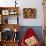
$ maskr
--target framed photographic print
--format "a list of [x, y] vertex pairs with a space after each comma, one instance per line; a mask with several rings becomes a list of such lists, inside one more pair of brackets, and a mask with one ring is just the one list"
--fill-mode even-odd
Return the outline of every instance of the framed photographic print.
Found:
[[37, 15], [36, 10], [35, 8], [24, 8], [23, 10], [23, 14], [24, 18], [36, 18], [36, 13]]
[[9, 14], [12, 15], [17, 15], [19, 13], [17, 11], [13, 9], [14, 10], [10, 10]]
[[14, 15], [14, 10], [11, 10], [9, 11], [10, 15]]
[[2, 15], [9, 15], [9, 10], [2, 10]]

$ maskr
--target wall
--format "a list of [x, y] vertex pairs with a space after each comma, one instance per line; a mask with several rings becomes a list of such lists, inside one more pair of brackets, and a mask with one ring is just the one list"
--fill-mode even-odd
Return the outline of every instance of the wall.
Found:
[[[19, 22], [20, 26], [43, 26], [44, 23], [43, 22], [44, 17], [43, 19], [44, 15], [43, 17], [43, 9], [42, 2], [44, 1], [40, 0], [17, 0], [17, 4], [18, 2], [17, 6], [21, 7], [19, 9]], [[36, 19], [24, 19], [23, 16], [23, 8], [36, 8], [37, 10], [37, 15]], [[5, 7], [15, 6], [15, 5], [14, 1], [16, 0], [8, 0], [10, 1], [6, 0], [0, 0], [0, 6], [2, 7], [6, 6]], [[10, 19], [9, 18], [9, 20], [10, 20]]]

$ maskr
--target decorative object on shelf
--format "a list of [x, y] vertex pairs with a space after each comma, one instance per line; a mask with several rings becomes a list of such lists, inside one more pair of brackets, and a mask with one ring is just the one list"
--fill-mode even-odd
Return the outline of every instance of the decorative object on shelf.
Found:
[[18, 13], [19, 7], [0, 7], [0, 15], [9, 15], [7, 16], [12, 15], [16, 15], [17, 17]]
[[5, 19], [5, 24], [8, 24], [8, 19], [9, 18]]
[[9, 15], [9, 10], [2, 10], [2, 15]]
[[4, 15], [3, 14], [2, 23], [3, 24], [8, 24], [8, 16]]
[[2, 12], [0, 9], [0, 14], [1, 16]]
[[5, 28], [2, 33], [2, 40], [5, 41], [12, 40], [12, 30], [8, 28]]
[[3, 28], [2, 35], [2, 39], [3, 41], [7, 41], [11, 40], [14, 41], [18, 40], [18, 32], [14, 32], [13, 30], [9, 28], [5, 28], [4, 30]]
[[37, 15], [36, 10], [35, 8], [24, 8], [23, 10], [23, 14], [24, 18], [36, 18], [36, 13]]
[[19, 12], [13, 9], [11, 10], [10, 10], [9, 14], [12, 15], [17, 15], [18, 13]]
[[16, 1], [18, 0], [15, 0], [15, 8], [17, 3]]
[[14, 32], [17, 32], [17, 29], [15, 27]]
[[16, 27], [14, 30], [15, 34], [14, 32], [14, 41], [17, 40], [18, 40], [18, 33]]
[[15, 40], [13, 41], [19, 40], [18, 37], [18, 32], [14, 32], [13, 40]]

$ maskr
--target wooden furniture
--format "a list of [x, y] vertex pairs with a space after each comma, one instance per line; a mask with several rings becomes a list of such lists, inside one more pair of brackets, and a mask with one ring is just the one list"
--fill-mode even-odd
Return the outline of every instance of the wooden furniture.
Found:
[[[19, 11], [19, 7], [0, 7], [0, 32], [1, 32], [0, 36], [1, 35], [1, 41], [0, 41], [0, 46], [18, 46], [18, 42], [19, 42], [19, 40], [17, 40], [14, 38], [15, 36], [13, 37], [13, 39], [11, 39], [7, 41], [7, 40], [5, 40], [3, 39], [2, 35], [4, 35], [4, 34], [2, 34], [2, 33], [6, 32], [6, 34], [8, 35], [6, 31], [12, 32], [13, 30], [14, 34], [17, 33], [19, 31], [19, 21], [18, 22], [19, 12], [18, 11]], [[9, 18], [9, 17], [13, 17], [13, 18]], [[14, 41], [13, 39], [15, 39]], [[17, 18], [15, 19], [15, 18]], [[12, 20], [12, 19], [14, 19]], [[13, 22], [15, 22], [13, 23]], [[18, 35], [16, 34], [16, 35]], [[14, 17], [15, 17], [15, 18]], [[10, 19], [10, 20], [9, 20]], [[12, 21], [12, 22], [11, 21]], [[9, 37], [9, 36], [8, 36]], [[11, 37], [11, 36], [10, 37]]]
[[43, 4], [44, 8], [43, 6], [44, 10], [44, 42], [45, 46], [46, 46], [46, 0], [43, 0]]
[[2, 46], [2, 42], [0, 40], [0, 46]]
[[18, 41], [5, 41], [4, 43], [3, 41], [3, 46], [18, 46]]
[[17, 21], [18, 24], [18, 16], [19, 14], [18, 13], [19, 7], [0, 7], [0, 16], [1, 24], [8, 24], [8, 17], [12, 16], [13, 18], [13, 16], [17, 18], [16, 22]]
[[6, 28], [12, 29], [14, 31], [16, 29], [18, 33], [19, 29], [19, 25], [17, 24], [0, 24], [0, 28], [1, 32]]
[[46, 46], [46, 26], [44, 26], [44, 46]]

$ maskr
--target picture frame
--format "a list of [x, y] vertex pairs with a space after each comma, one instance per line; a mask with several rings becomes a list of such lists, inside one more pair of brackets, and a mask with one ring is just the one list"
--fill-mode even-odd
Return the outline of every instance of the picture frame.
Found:
[[8, 28], [4, 28], [2, 32], [2, 35], [1, 36], [3, 41], [7, 41], [11, 40], [15, 41], [13, 40], [18, 40], [18, 32], [14, 32], [12, 29]]
[[2, 22], [4, 24], [8, 24], [8, 16], [3, 15]]
[[13, 9], [14, 10], [10, 10], [9, 13], [11, 15], [17, 15], [19, 13], [17, 11]]
[[26, 18], [36, 18], [36, 14], [37, 14], [36, 8], [24, 8], [23, 11], [23, 17]]
[[2, 10], [2, 15], [9, 15], [9, 10]]

